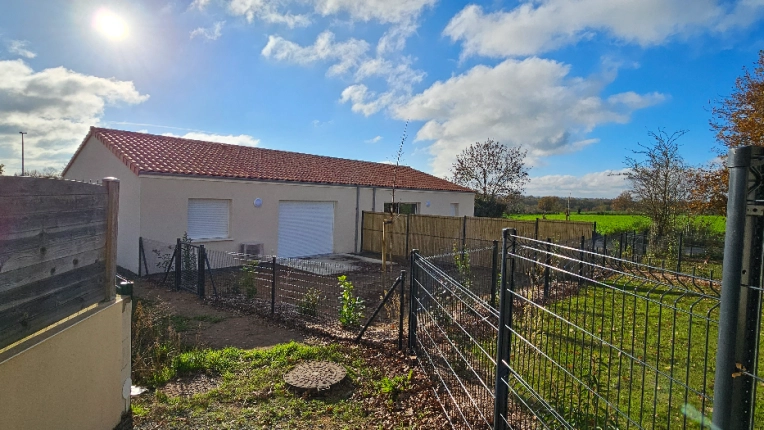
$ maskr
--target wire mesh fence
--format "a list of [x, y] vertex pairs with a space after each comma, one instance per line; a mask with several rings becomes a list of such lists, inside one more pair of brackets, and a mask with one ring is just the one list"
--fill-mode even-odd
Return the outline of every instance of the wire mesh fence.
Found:
[[415, 254], [413, 258], [412, 293], [414, 314], [415, 328], [411, 329], [410, 346], [420, 354], [419, 363], [432, 377], [437, 387], [435, 392], [452, 426], [472, 428], [491, 428], [494, 405], [495, 363], [498, 312], [482, 298], [443, 271], [431, 261]]
[[[355, 330], [363, 324], [381, 302], [386, 292], [396, 281], [403, 266], [396, 265], [395, 273], [390, 264], [384, 272], [380, 265], [362, 258], [352, 259], [334, 259], [325, 256], [314, 258], [287, 258], [272, 256], [257, 256], [207, 249], [200, 245], [191, 244], [179, 239], [175, 245], [140, 238], [141, 273], [166, 287], [190, 292], [217, 300], [223, 304], [267, 314], [277, 314], [282, 318], [296, 320], [334, 329], [342, 328]], [[396, 329], [400, 314], [401, 295], [395, 291], [380, 311], [376, 322]], [[353, 290], [343, 297], [343, 290], [349, 288]]]

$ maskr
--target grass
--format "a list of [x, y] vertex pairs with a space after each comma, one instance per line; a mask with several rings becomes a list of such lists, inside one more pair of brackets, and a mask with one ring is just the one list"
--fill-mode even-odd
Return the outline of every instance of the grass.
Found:
[[[621, 277], [602, 284], [584, 287], [574, 296], [548, 304], [545, 308], [527, 307], [516, 321], [515, 329], [519, 335], [513, 338], [511, 364], [524, 380], [567, 420], [577, 428], [667, 428], [701, 428], [684, 410], [695, 410], [707, 416], [711, 415], [718, 323], [718, 300], [711, 291], [691, 292], [641, 279]], [[535, 403], [529, 391], [516, 382], [513, 386], [524, 400], [550, 419], [541, 404]], [[756, 422], [764, 421], [764, 411], [758, 408]], [[764, 389], [757, 392], [757, 403], [764, 402]]]
[[[191, 397], [167, 396], [161, 390], [133, 399], [133, 411], [137, 428], [161, 422], [161, 428], [332, 428], [378, 428], [379, 423], [369, 411], [367, 403], [358, 400], [372, 397], [387, 399], [390, 407], [398, 395], [408, 389], [409, 374], [388, 376], [384, 368], [363, 357], [360, 347], [342, 344], [312, 345], [292, 342], [264, 349], [244, 350], [233, 348], [184, 352], [177, 356], [170, 365], [158, 372], [153, 379], [158, 387], [179, 376], [203, 373], [217, 376], [221, 383], [216, 387]], [[290, 390], [283, 380], [283, 375], [303, 360], [328, 360], [344, 365], [348, 373], [348, 381], [322, 395], [305, 395]]]
[[224, 317], [208, 315], [199, 315], [191, 317], [180, 315], [170, 315], [170, 322], [176, 332], [181, 333], [194, 329], [194, 323], [208, 322], [212, 324], [221, 322], [225, 320]]
[[[626, 214], [570, 214], [570, 221], [597, 222], [597, 233], [608, 235], [629, 231], [643, 231], [650, 228], [650, 219], [644, 215]], [[720, 234], [724, 233], [726, 218], [722, 216], [712, 215], [701, 215], [693, 217], [693, 223], [707, 225], [711, 232]], [[525, 220], [534, 220], [537, 218], [542, 218], [542, 214], [511, 214], [506, 216], [512, 219]], [[556, 214], [547, 214], [545, 219], [554, 220], [565, 220], [564, 212]]]

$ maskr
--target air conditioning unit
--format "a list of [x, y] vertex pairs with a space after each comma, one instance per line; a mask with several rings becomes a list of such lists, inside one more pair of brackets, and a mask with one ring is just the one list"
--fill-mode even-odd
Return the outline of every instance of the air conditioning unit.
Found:
[[261, 257], [263, 254], [263, 247], [264, 249], [263, 243], [240, 243], [240, 253], [252, 256]]

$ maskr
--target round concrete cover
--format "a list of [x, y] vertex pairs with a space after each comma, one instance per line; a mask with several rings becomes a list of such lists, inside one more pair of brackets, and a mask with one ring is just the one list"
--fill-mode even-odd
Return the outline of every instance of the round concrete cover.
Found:
[[294, 369], [287, 373], [284, 377], [285, 382], [294, 387], [302, 389], [311, 389], [324, 390], [328, 389], [333, 385], [343, 380], [346, 375], [346, 370], [340, 365], [335, 363], [324, 361], [308, 361], [297, 365]]

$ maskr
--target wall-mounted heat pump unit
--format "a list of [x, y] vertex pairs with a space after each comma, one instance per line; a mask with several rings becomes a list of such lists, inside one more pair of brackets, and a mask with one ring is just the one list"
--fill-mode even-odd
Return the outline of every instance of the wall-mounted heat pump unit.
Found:
[[252, 256], [262, 257], [263, 253], [263, 248], [264, 248], [262, 243], [241, 243], [240, 248], [240, 253]]

